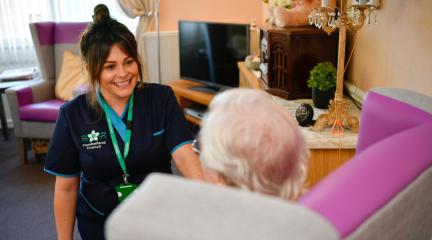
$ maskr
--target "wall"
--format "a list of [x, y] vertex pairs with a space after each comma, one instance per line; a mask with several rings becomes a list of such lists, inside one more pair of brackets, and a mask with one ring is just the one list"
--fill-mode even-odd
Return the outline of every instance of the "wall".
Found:
[[[261, 0], [190, 0], [160, 0], [159, 16], [160, 36], [161, 74], [161, 83], [165, 84], [171, 81], [179, 78], [179, 67], [178, 24], [178, 20], [190, 20], [219, 22], [238, 23], [251, 23], [254, 18], [259, 26], [263, 21], [263, 4]], [[156, 32], [147, 32], [145, 40], [148, 69], [149, 82], [158, 82], [157, 38]], [[257, 46], [251, 46], [251, 51], [256, 50]], [[251, 35], [257, 41], [257, 33]], [[156, 28], [153, 24], [153, 30]]]
[[195, 20], [219, 22], [240, 23], [250, 23], [254, 19], [259, 23], [263, 22], [262, 5], [263, 5], [261, 0], [161, 0], [160, 3], [159, 14], [160, 18], [159, 25], [161, 31], [168, 30], [177, 30], [178, 26], [177, 25], [178, 20]]
[[[432, 97], [432, 14], [428, 14], [427, 10], [432, 9], [432, 1], [426, 0], [407, 1], [403, 0], [381, 0], [381, 8], [376, 12], [378, 24], [365, 25], [355, 36], [351, 33], [348, 39], [347, 54], [352, 47], [355, 39], [356, 44], [352, 58], [347, 70], [346, 79], [366, 92], [369, 88], [380, 86], [395, 87], [416, 90]], [[264, 23], [263, 5], [261, 0], [180, 0], [162, 0], [160, 4], [160, 30], [177, 30], [177, 23], [178, 19], [213, 21], [220, 22], [236, 22], [249, 23], [255, 18], [259, 26]]]
[[432, 14], [429, 13], [432, 8], [432, 1], [428, 0], [417, 0], [413, 1], [399, 0], [382, 0], [382, 5], [377, 14], [378, 25], [367, 25], [358, 32], [355, 37], [351, 37], [349, 43], [347, 50], [352, 47], [355, 38], [356, 43], [352, 60], [348, 68], [348, 75], [345, 77], [364, 91], [372, 87], [381, 86], [397, 87], [414, 90], [432, 96]]

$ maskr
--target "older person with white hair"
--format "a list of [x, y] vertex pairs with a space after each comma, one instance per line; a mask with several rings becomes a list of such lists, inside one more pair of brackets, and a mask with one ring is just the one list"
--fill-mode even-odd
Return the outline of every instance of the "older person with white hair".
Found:
[[200, 157], [210, 176], [216, 176], [228, 185], [266, 194], [280, 197], [287, 200], [295, 200], [301, 195], [307, 170], [307, 161], [309, 157], [309, 152], [304, 139], [296, 122], [289, 111], [274, 102], [268, 94], [262, 91], [249, 89], [232, 89], [217, 95], [210, 104], [209, 111], [203, 119], [199, 137], [201, 147], [200, 152]]

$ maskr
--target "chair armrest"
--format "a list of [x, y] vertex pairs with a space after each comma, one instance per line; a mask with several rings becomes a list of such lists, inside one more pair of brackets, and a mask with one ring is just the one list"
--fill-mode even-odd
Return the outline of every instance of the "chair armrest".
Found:
[[18, 91], [21, 89], [17, 87], [13, 87], [11, 88], [7, 88], [5, 92], [7, 99], [14, 128], [16, 138], [17, 137], [21, 137], [23, 133], [22, 124], [22, 123], [19, 116], [19, 106], [20, 106], [18, 98]]
[[35, 102], [39, 102], [51, 99], [55, 99], [55, 91], [54, 93], [55, 82], [53, 81], [42, 80], [30, 86], [32, 90], [34, 103]]
[[426, 95], [421, 93], [406, 89], [380, 87], [376, 87], [369, 90], [380, 94], [400, 101], [409, 104], [413, 106], [429, 113], [432, 114], [432, 97]]
[[17, 86], [9, 88], [5, 91], [7, 96], [8, 94], [12, 97], [17, 99], [15, 100], [13, 99], [9, 100], [9, 96], [7, 101], [17, 101], [17, 106], [21, 106], [29, 104], [34, 103], [45, 101], [51, 99], [55, 99], [54, 88], [55, 83], [53, 81], [49, 81], [37, 79], [24, 84], [21, 84]]
[[[429, 98], [429, 104], [432, 104], [431, 98], [426, 96], [412, 92], [409, 95], [407, 90], [402, 95], [402, 91], [398, 91], [400, 96], [396, 98], [388, 94], [396, 94], [395, 88], [393, 91], [387, 93], [387, 95], [384, 95], [376, 91], [369, 91], [363, 104], [360, 123], [360, 128], [356, 151], [357, 154], [372, 145], [386, 138], [402, 131], [422, 124], [426, 122], [432, 121], [432, 114], [416, 106], [416, 102], [427, 102]], [[403, 101], [404, 99], [412, 103], [407, 103]]]
[[23, 133], [22, 123], [20, 119], [19, 111], [19, 107], [25, 105], [37, 102], [39, 102], [54, 98], [54, 81], [46, 81], [37, 79], [35, 80], [30, 80], [27, 82], [14, 87], [8, 88], [5, 92], [10, 110], [12, 120], [14, 125], [15, 133], [16, 137], [21, 137]]

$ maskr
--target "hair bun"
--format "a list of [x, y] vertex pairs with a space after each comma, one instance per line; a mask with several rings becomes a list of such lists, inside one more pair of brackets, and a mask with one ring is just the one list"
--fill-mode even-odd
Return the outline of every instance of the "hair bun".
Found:
[[101, 22], [105, 21], [110, 19], [110, 14], [109, 10], [107, 6], [103, 4], [99, 4], [95, 6], [94, 10], [93, 21], [94, 23]]

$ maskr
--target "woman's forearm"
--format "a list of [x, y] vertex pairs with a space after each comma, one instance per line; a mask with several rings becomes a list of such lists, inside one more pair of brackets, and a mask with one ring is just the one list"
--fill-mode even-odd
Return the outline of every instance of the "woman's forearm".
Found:
[[198, 156], [194, 153], [192, 149], [191, 144], [187, 144], [181, 147], [173, 153], [173, 158], [176, 165], [178, 169], [183, 176], [188, 178], [200, 180], [204, 180], [203, 171], [200, 160], [199, 160]]
[[76, 214], [77, 197], [78, 189], [78, 180], [74, 179], [71, 183], [70, 180], [60, 179], [57, 176], [54, 198], [54, 211], [57, 234], [58, 240], [72, 240]]

